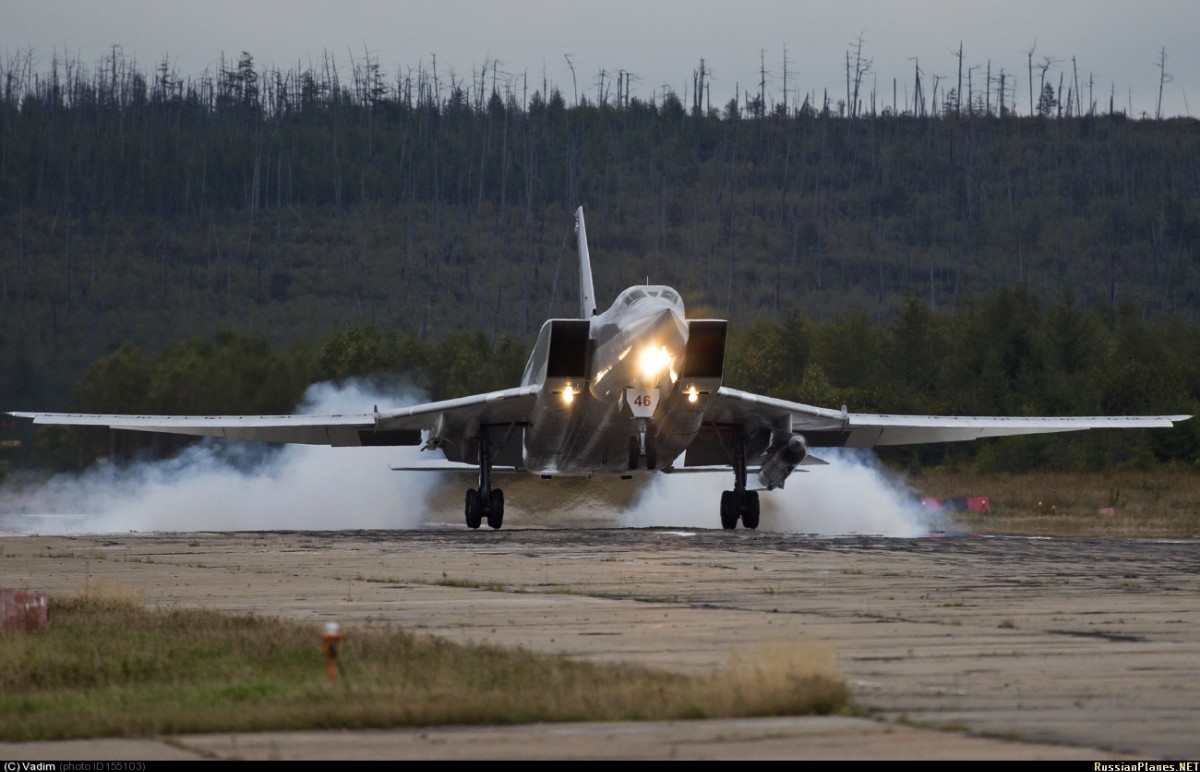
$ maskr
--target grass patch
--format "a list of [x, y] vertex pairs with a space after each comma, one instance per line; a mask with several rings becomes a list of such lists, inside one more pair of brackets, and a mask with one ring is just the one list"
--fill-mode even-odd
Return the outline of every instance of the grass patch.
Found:
[[908, 480], [923, 495], [945, 497], [988, 496], [992, 507], [991, 514], [956, 512], [951, 515], [956, 525], [976, 532], [997, 535], [1022, 535], [1161, 538], [1195, 538], [1200, 536], [1200, 487], [1195, 466], [1165, 465], [1152, 469], [1118, 468], [1102, 472], [1032, 472], [1023, 474], [983, 473], [938, 467], [924, 470]]
[[435, 582], [435, 585], [440, 586], [473, 589], [479, 589], [496, 592], [503, 592], [507, 589], [504, 584], [494, 581], [485, 581], [469, 579], [460, 579], [450, 578], [443, 575], [443, 578]]
[[13, 741], [109, 736], [149, 736], [180, 733], [609, 720], [655, 720], [740, 716], [825, 714], [847, 710], [850, 691], [832, 669], [832, 657], [821, 663], [808, 652], [756, 658], [756, 664], [695, 676], [624, 665], [585, 662], [489, 646], [464, 645], [398, 630], [349, 628], [342, 652], [342, 674], [334, 684], [327, 680], [318, 638], [319, 626], [263, 617], [194, 609], [151, 610], [130, 594], [98, 593], [76, 598], [53, 598], [49, 628], [39, 631], [12, 631], [0, 636], [0, 737]]

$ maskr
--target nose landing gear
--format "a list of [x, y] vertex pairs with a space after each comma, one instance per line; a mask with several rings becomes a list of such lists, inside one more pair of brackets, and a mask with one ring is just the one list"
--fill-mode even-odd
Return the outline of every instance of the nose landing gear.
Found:
[[638, 434], [629, 436], [628, 453], [628, 470], [635, 470], [639, 467], [639, 463], [644, 457], [646, 470], [653, 470], [657, 468], [657, 453], [651, 426], [648, 419], [639, 419]]

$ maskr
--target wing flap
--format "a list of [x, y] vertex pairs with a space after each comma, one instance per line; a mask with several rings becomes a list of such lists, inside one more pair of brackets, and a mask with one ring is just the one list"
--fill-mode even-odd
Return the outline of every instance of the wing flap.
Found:
[[1177, 422], [1192, 418], [1188, 415], [1044, 417], [893, 415], [843, 412], [721, 387], [706, 415], [706, 420], [737, 426], [784, 426], [803, 434], [811, 447], [868, 447], [976, 440], [981, 438], [1104, 429], [1169, 428]]
[[458, 425], [477, 421], [482, 425], [525, 423], [529, 420], [539, 389], [536, 384], [454, 399], [426, 403], [381, 411], [377, 414], [379, 428], [392, 429], [432, 429], [443, 413]]
[[[389, 466], [390, 471], [419, 472], [438, 472], [461, 473], [477, 476], [479, 472], [478, 464], [443, 460], [439, 461], [419, 462], [408, 464], [398, 464]], [[503, 465], [494, 465], [490, 467], [492, 474], [505, 474], [516, 473], [521, 470], [515, 467]]]
[[38, 425], [89, 426], [123, 430], [217, 437], [236, 440], [339, 446], [412, 445], [420, 442], [420, 432], [378, 431], [373, 414], [261, 416], [181, 416], [50, 413], [12, 413], [15, 417], [29, 418]]
[[528, 421], [538, 390], [535, 385], [464, 397], [360, 414], [249, 416], [184, 416], [11, 412], [14, 417], [27, 418], [40, 425], [89, 426], [123, 430], [217, 437], [240, 440], [320, 445], [340, 447], [420, 445], [422, 430], [432, 429], [443, 415], [455, 427], [523, 423]]
[[1186, 420], [1189, 416], [1110, 416], [1040, 417], [922, 416], [850, 414], [845, 446], [850, 447], [864, 447], [976, 440], [989, 437], [1013, 436], [1104, 429], [1170, 428], [1176, 421]]

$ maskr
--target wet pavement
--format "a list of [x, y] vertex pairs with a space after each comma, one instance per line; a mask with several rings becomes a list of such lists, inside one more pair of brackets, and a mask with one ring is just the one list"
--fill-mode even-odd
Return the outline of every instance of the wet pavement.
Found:
[[996, 758], [1145, 758], [1182, 760], [1200, 757], [1200, 635], [1200, 543], [1193, 541], [997, 538], [951, 536], [911, 539], [812, 536], [761, 532], [660, 528], [646, 529], [352, 531], [0, 536], [0, 586], [75, 594], [107, 581], [136, 590], [151, 604], [198, 606], [281, 616], [319, 623], [336, 619], [351, 634], [357, 625], [397, 625], [458, 641], [487, 642], [588, 659], [632, 662], [681, 672], [720, 668], [748, 658], [798, 655], [829, 662], [852, 688], [854, 702], [871, 716], [426, 729], [367, 732], [270, 733], [47, 744], [0, 743], [0, 758]]

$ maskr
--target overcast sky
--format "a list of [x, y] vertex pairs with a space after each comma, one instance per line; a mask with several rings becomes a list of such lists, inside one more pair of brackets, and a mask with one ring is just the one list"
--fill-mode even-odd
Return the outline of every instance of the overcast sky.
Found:
[[[864, 57], [872, 62], [863, 90], [865, 101], [876, 90], [879, 109], [892, 103], [893, 86], [900, 102], [911, 99], [915, 63], [919, 62], [928, 96], [935, 76], [940, 76], [939, 97], [957, 81], [959, 44], [978, 93], [990, 59], [993, 78], [1003, 70], [1015, 79], [1018, 111], [1029, 112], [1028, 53], [1032, 48], [1035, 71], [1050, 58], [1049, 79], [1056, 88], [1061, 74], [1069, 84], [1077, 72], [1086, 108], [1089, 93], [1103, 110], [1114, 93], [1116, 108], [1154, 115], [1158, 99], [1160, 51], [1166, 49], [1166, 72], [1173, 77], [1163, 91], [1163, 115], [1195, 115], [1200, 106], [1200, 3], [1195, 0], [922, 0], [738, 0], [724, 3], [675, 0], [600, 0], [588, 4], [563, 0], [338, 0], [208, 0], [186, 3], [152, 0], [0, 0], [0, 53], [7, 59], [33, 50], [36, 68], [44, 72], [57, 52], [90, 66], [116, 44], [148, 73], [165, 58], [184, 76], [215, 70], [222, 54], [231, 61], [246, 50], [260, 68], [316, 65], [327, 51], [345, 72], [368, 51], [390, 78], [431, 65], [436, 55], [439, 75], [466, 78], [490, 61], [518, 82], [526, 75], [531, 92], [546, 78], [572, 100], [575, 88], [595, 100], [599, 71], [634, 73], [633, 96], [661, 98], [664, 85], [682, 96], [690, 94], [692, 74], [703, 58], [713, 74], [711, 103], [722, 107], [738, 89], [758, 91], [760, 56], [764, 57], [771, 101], [782, 98], [785, 49], [790, 93], [821, 95], [826, 88], [833, 102], [846, 97], [845, 56], [862, 36]], [[565, 56], [574, 64], [576, 87]]]

